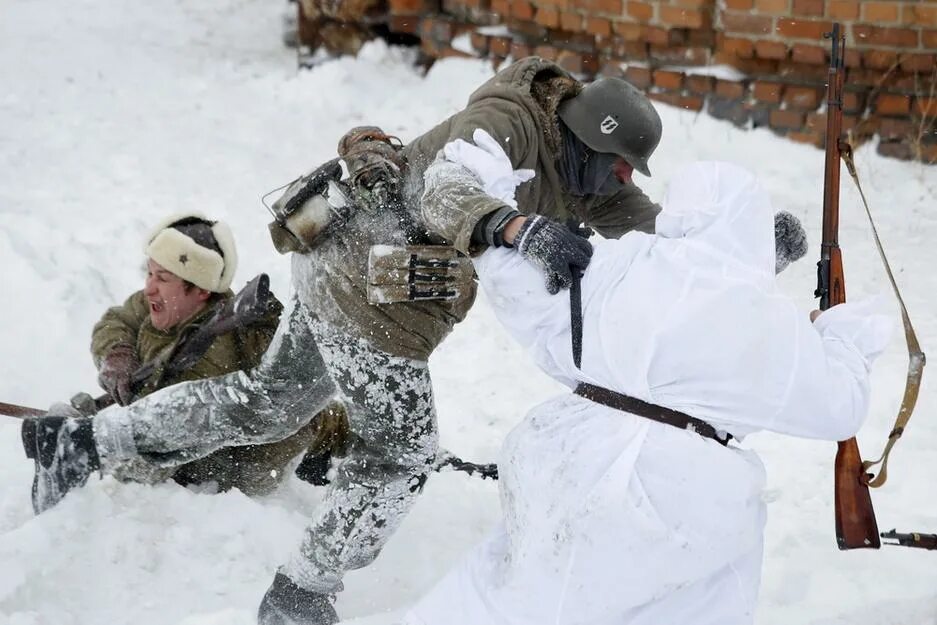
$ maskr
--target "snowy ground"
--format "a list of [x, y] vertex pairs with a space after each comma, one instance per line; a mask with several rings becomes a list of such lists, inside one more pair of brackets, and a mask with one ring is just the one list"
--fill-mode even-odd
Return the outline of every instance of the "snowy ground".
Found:
[[[353, 124], [377, 124], [407, 140], [454, 111], [493, 70], [481, 61], [439, 62], [425, 77], [412, 67], [412, 53], [373, 43], [356, 59], [343, 59], [297, 74], [293, 54], [279, 46], [281, 2], [256, 0], [134, 2], [130, 0], [4, 0], [0, 25], [0, 167], [0, 400], [43, 407], [96, 385], [88, 350], [90, 327], [103, 310], [142, 285], [141, 239], [149, 226], [168, 212], [196, 209], [231, 222], [243, 259], [236, 287], [261, 270], [270, 273], [276, 292], [286, 295], [289, 263], [269, 245], [260, 195], [333, 155], [337, 138]], [[15, 420], [0, 421], [0, 624], [248, 625], [275, 568], [298, 542], [305, 519], [320, 493], [295, 479], [267, 500], [253, 501], [236, 492], [213, 497], [168, 485], [150, 488], [97, 479], [41, 518], [33, 518], [27, 497], [32, 468], [23, 458]], [[764, 435], [746, 441], [763, 455], [769, 471], [769, 521], [758, 625], [937, 625], [937, 553], [904, 549], [841, 553], [834, 546], [831, 502], [833, 445]], [[372, 625], [392, 622], [392, 614], [419, 595], [491, 526], [499, 511], [495, 487], [489, 483], [451, 473], [433, 477], [412, 514], [375, 565], [351, 575], [337, 606], [344, 617]], [[531, 404], [559, 390], [506, 341], [483, 299], [432, 359], [444, 445], [469, 458], [491, 460], [503, 436]], [[820, 217], [822, 154], [815, 149], [778, 140], [765, 131], [744, 133], [711, 119], [660, 106], [666, 133], [652, 164], [655, 178], [638, 182], [658, 199], [672, 172], [691, 159], [714, 158], [741, 162], [759, 171], [776, 201], [813, 227], [814, 252]], [[925, 350], [937, 343], [937, 253], [937, 169], [878, 158], [870, 147], [858, 153], [860, 170]], [[891, 483], [874, 495], [881, 527], [937, 532], [937, 388], [927, 371], [917, 414], [890, 464]], [[850, 297], [887, 290], [856, 195], [844, 177], [842, 235]], [[902, 392], [906, 358], [899, 335], [875, 371], [873, 411], [859, 438], [870, 457], [884, 441]], [[813, 262], [803, 262], [783, 275], [784, 287], [809, 311], [814, 281]]]

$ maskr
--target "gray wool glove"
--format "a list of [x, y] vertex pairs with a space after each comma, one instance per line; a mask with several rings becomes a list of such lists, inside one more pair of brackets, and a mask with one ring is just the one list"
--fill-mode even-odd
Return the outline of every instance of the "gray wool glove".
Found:
[[791, 213], [784, 211], [780, 211], [774, 215], [776, 254], [776, 265], [775, 269], [776, 275], [785, 269], [788, 265], [804, 256], [808, 248], [806, 233], [799, 219]]
[[574, 272], [577, 276], [587, 267], [592, 255], [592, 246], [588, 240], [568, 228], [541, 215], [531, 213], [526, 219], [515, 236], [513, 244], [520, 254], [544, 270], [547, 292], [554, 294], [573, 285]]
[[109, 351], [101, 362], [99, 369], [98, 381], [102, 388], [120, 405], [128, 405], [133, 399], [131, 384], [132, 375], [140, 365], [139, 361], [133, 348], [125, 345], [118, 345]]

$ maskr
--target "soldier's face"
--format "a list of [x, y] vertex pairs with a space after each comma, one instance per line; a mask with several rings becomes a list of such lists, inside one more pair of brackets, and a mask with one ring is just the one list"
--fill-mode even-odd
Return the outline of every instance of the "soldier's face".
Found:
[[613, 167], [613, 174], [621, 183], [629, 183], [632, 181], [633, 167], [622, 158], [620, 156], [616, 161]]
[[147, 260], [147, 275], [144, 292], [149, 309], [151, 323], [156, 329], [167, 330], [188, 319], [204, 308], [211, 292], [193, 286], [188, 287], [183, 279], [167, 270], [153, 260]]

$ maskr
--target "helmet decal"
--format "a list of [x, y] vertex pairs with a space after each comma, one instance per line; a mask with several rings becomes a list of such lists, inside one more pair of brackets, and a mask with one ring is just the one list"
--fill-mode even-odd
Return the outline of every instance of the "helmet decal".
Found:
[[600, 130], [603, 134], [607, 135], [612, 133], [620, 125], [610, 114], [601, 122], [600, 126]]

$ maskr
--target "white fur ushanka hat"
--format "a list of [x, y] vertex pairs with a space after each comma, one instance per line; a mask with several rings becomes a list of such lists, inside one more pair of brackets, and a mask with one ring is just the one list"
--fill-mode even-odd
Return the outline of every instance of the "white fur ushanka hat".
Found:
[[[233, 235], [229, 227], [223, 222], [212, 221], [197, 213], [185, 213], [171, 216], [159, 224], [147, 239], [145, 250], [147, 256], [167, 270], [202, 289], [219, 293], [225, 292], [230, 288], [237, 264], [237, 254]], [[200, 225], [210, 231], [221, 253], [199, 242], [178, 228], [187, 230]]]

